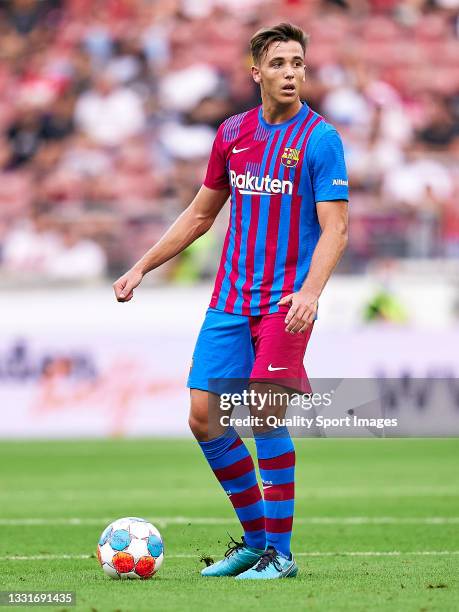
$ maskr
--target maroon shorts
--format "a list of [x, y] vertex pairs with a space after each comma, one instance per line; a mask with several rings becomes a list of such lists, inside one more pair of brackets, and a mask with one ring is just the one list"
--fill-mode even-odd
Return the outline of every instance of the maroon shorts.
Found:
[[286, 326], [285, 317], [288, 311], [288, 307], [285, 311], [259, 316], [249, 317], [249, 323], [254, 346], [255, 359], [250, 376], [250, 381], [272, 382], [305, 393], [310, 393], [311, 389], [304, 365], [305, 352], [312, 332], [313, 324], [303, 333], [292, 334], [285, 331]]

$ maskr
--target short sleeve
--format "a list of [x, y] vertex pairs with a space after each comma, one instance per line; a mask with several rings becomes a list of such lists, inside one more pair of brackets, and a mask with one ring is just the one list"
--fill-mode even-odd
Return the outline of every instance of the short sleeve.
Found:
[[204, 185], [210, 189], [219, 190], [229, 187], [229, 182], [223, 146], [222, 134], [223, 130], [221, 125], [214, 140], [214, 141], [208, 164]]
[[313, 189], [314, 191], [315, 202], [335, 200], [349, 200], [348, 185], [348, 178], [345, 163], [343, 147], [341, 139], [337, 131], [333, 129], [324, 133], [319, 139], [311, 157], [310, 168]]

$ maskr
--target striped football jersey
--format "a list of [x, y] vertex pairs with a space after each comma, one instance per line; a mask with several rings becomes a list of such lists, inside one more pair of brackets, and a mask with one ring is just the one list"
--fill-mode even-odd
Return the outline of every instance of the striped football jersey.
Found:
[[253, 316], [276, 312], [280, 298], [300, 289], [307, 275], [312, 255], [320, 236], [320, 229], [315, 202], [335, 200], [348, 200], [348, 181], [341, 138], [335, 129], [304, 103], [301, 109], [292, 119], [280, 124], [269, 124], [263, 119], [261, 106], [230, 118], [223, 122], [218, 131], [213, 146], [204, 183], [209, 189], [230, 189], [230, 218], [210, 305], [214, 308], [238, 314]]

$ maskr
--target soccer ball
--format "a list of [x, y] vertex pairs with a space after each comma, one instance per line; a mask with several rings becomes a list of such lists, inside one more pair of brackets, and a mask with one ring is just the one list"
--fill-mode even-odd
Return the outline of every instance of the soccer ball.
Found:
[[110, 524], [103, 532], [99, 540], [97, 548], [97, 558], [102, 568], [107, 575], [115, 579], [149, 579], [158, 571], [162, 564], [164, 556], [164, 545], [159, 531], [150, 523], [141, 518], [133, 517], [119, 519]]

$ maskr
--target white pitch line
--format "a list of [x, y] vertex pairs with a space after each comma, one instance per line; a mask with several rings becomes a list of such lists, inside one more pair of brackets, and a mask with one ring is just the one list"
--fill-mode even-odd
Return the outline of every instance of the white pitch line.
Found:
[[[350, 486], [342, 486], [312, 487], [297, 492], [296, 497], [304, 499], [319, 498], [340, 498], [357, 497], [361, 498], [376, 497], [443, 496], [459, 496], [459, 487], [455, 485], [413, 485], [407, 484], [396, 486], [370, 486], [366, 487]], [[31, 497], [42, 498], [48, 498], [51, 494], [54, 499], [77, 500], [85, 496], [100, 497], [107, 499], [119, 499], [119, 489], [58, 489], [54, 490], [44, 489], [17, 489], [11, 488], [0, 491], [0, 499], [10, 499], [16, 497], [26, 497], [29, 501]], [[149, 499], [154, 498], [154, 492], [148, 488], [134, 488], [123, 491], [132, 498]], [[180, 493], [185, 497], [191, 494], [198, 496], [208, 494], [209, 488], [192, 487], [194, 488], [181, 488]]]
[[[444, 517], [440, 516], [428, 517], [404, 517], [378, 516], [372, 517], [364, 516], [330, 517], [320, 516], [318, 517], [298, 517], [294, 519], [295, 524], [316, 525], [422, 525], [452, 525], [459, 524], [459, 517]], [[0, 518], [0, 526], [38, 526], [43, 525], [86, 526], [108, 524], [113, 521], [115, 517], [88, 518], [66, 517], [43, 518]], [[230, 525], [236, 523], [236, 519], [219, 517], [186, 517], [177, 516], [173, 517], [155, 517], [147, 519], [161, 528], [170, 525], [182, 525], [186, 524], [201, 525]]]
[[1, 556], [0, 559], [1, 561], [30, 560], [64, 560], [71, 559], [69, 560], [87, 559], [94, 558], [90, 555], [84, 554], [77, 555], [63, 554], [58, 555], [46, 554], [40, 555], [19, 555]]
[[[449, 551], [442, 550], [440, 551], [318, 551], [298, 552], [294, 553], [296, 557], [378, 557], [423, 556], [442, 556], [459, 555], [459, 550]], [[77, 555], [63, 554], [44, 554], [40, 555], [20, 555], [0, 556], [0, 561], [32, 561], [36, 560], [40, 561], [55, 560], [82, 560], [95, 559], [94, 555], [81, 554]], [[165, 558], [178, 559], [182, 558], [199, 559], [199, 553], [194, 554], [167, 554]], [[213, 554], [213, 556], [218, 556], [218, 554]]]

